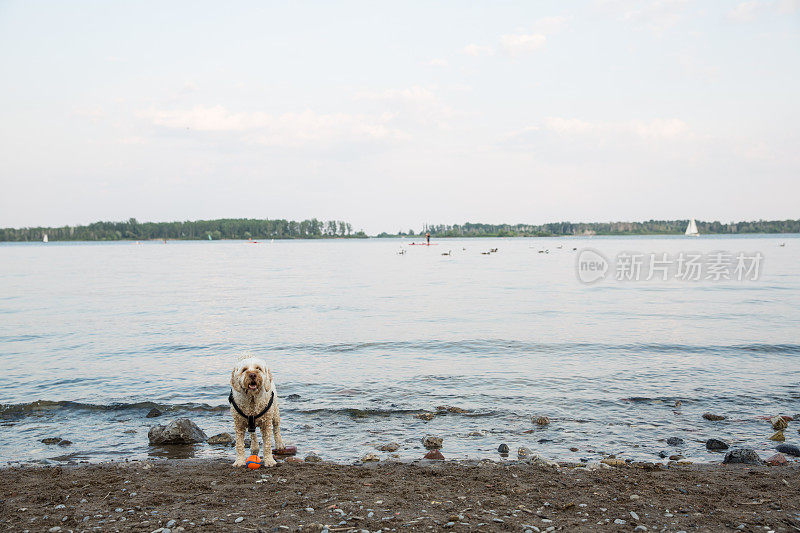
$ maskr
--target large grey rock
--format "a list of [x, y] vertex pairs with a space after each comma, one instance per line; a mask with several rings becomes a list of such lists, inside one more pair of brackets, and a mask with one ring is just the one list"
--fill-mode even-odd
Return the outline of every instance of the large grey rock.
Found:
[[170, 422], [165, 425], [160, 425], [151, 427], [148, 434], [150, 445], [177, 444], [191, 444], [205, 442], [208, 437], [197, 425], [187, 418], [180, 418]]
[[753, 449], [745, 448], [731, 450], [724, 457], [723, 463], [728, 464], [732, 464], [736, 463], [741, 464], [761, 464], [762, 461], [758, 455]]

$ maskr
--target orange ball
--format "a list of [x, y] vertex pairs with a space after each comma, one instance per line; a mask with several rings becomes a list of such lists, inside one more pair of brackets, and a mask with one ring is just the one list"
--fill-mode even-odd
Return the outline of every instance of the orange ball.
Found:
[[257, 469], [262, 466], [262, 460], [256, 455], [252, 455], [247, 458], [245, 465], [249, 468], [252, 469]]

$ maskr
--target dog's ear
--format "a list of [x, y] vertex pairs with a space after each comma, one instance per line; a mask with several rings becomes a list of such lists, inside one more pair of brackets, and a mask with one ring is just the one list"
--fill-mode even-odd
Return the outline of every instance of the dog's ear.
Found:
[[240, 383], [236, 376], [237, 371], [237, 367], [234, 367], [234, 368], [231, 374], [231, 379], [230, 381], [232, 389], [241, 392], [242, 388]]
[[267, 373], [269, 380], [270, 384], [272, 384], [273, 378], [271, 371], [271, 369], [267, 368]]

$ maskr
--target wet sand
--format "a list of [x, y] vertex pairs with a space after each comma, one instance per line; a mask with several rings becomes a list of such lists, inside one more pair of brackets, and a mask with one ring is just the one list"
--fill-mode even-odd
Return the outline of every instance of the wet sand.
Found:
[[647, 464], [589, 468], [543, 466], [516, 462], [463, 462], [371, 463], [357, 466], [326, 463], [282, 463], [271, 469], [232, 468], [227, 460], [162, 460], [88, 465], [0, 468], [0, 526], [10, 531], [97, 531], [155, 531], [168, 526], [173, 531], [320, 531], [325, 524], [329, 531], [426, 531], [446, 529], [460, 531], [542, 531], [549, 530], [638, 531], [698, 531], [742, 530], [747, 531], [800, 531], [800, 470], [797, 466], [687, 465], [664, 467]]

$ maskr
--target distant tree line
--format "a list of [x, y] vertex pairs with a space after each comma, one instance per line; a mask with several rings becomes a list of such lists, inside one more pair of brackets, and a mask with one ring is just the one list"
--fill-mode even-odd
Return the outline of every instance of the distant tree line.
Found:
[[[466, 223], [462, 225], [427, 225], [418, 233], [423, 236], [427, 230], [433, 237], [504, 237], [527, 236], [603, 235], [676, 235], [685, 233], [689, 220], [650, 220], [643, 222], [577, 223], [561, 222], [538, 225], [522, 224], [494, 224]], [[696, 221], [700, 234], [742, 234], [765, 233], [800, 233], [800, 220], [790, 220], [735, 222], [724, 224], [717, 221], [712, 222]], [[407, 232], [401, 231], [394, 235], [383, 233], [377, 237], [412, 236], [416, 235], [412, 229]]]
[[97, 222], [83, 226], [16, 228], [0, 228], [0, 241], [41, 241], [46, 233], [50, 241], [146, 240], [153, 239], [188, 240], [209, 239], [308, 239], [335, 238], [367, 238], [363, 231], [353, 232], [351, 224], [341, 221], [322, 221], [314, 219], [300, 221], [260, 219], [226, 219], [172, 222], [139, 222], [134, 217], [124, 222]]

